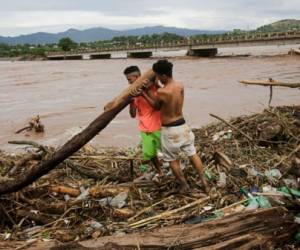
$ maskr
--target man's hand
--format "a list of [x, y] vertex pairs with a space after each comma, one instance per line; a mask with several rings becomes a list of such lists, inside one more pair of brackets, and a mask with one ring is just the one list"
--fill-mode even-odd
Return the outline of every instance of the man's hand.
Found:
[[154, 83], [149, 80], [150, 79], [145, 79], [144, 81], [143, 79], [142, 85], [144, 89], [147, 89]]
[[134, 97], [140, 96], [143, 92], [143, 89], [141, 88], [134, 88], [136, 89], [132, 89], [130, 92], [130, 94], [133, 98]]

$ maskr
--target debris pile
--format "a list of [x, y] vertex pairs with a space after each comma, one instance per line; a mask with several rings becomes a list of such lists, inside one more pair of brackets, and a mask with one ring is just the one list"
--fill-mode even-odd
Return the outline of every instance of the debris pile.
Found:
[[[225, 215], [262, 208], [284, 206], [292, 213], [298, 209], [300, 204], [299, 180], [300, 176], [300, 106], [270, 108], [261, 113], [248, 116], [238, 117], [228, 121], [216, 116], [221, 121], [193, 131], [196, 137], [195, 144], [206, 169], [205, 173], [211, 187], [210, 195], [206, 196], [198, 185], [197, 174], [186, 158], [182, 157], [181, 166], [190, 185], [195, 191], [188, 195], [178, 194], [176, 181], [168, 166], [164, 167], [164, 177], [158, 177], [150, 168], [147, 173], [140, 172], [142, 163], [139, 148], [119, 149], [95, 149], [88, 145], [66, 160], [47, 175], [41, 177], [38, 181], [16, 193], [0, 196], [0, 236], [2, 240], [53, 239], [63, 242], [93, 238], [94, 239], [104, 236], [144, 232], [152, 229], [181, 224], [195, 224], [216, 219]], [[13, 178], [17, 174], [24, 173], [39, 161], [46, 158], [55, 149], [30, 142], [25, 142], [28, 153], [20, 155], [10, 155], [0, 151], [0, 181], [6, 178]], [[283, 232], [287, 239], [294, 236]]]

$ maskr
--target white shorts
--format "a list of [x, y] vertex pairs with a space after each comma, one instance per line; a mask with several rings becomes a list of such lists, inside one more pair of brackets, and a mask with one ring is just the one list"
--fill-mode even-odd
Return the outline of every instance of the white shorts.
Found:
[[196, 150], [194, 145], [194, 141], [195, 137], [189, 126], [186, 124], [185, 124], [178, 126], [166, 127], [162, 126], [161, 129], [161, 143], [163, 156], [163, 160], [168, 162], [172, 161], [177, 160], [180, 152], [183, 151], [188, 156], [192, 156], [196, 154]]

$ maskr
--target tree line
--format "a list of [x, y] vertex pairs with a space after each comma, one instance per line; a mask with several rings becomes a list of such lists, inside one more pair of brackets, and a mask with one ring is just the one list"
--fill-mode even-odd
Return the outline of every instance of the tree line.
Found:
[[252, 35], [260, 32], [256, 30], [251, 31], [247, 31], [236, 29], [235, 30], [228, 32], [220, 34], [201, 34], [188, 37], [170, 33], [157, 34], [137, 36], [121, 36], [115, 37], [110, 40], [104, 40], [92, 42], [87, 42], [77, 43], [68, 37], [60, 39], [58, 43], [33, 45], [29, 44], [17, 45], [11, 45], [0, 43], [0, 57], [16, 57], [33, 58], [37, 57], [41, 58], [45, 58], [47, 54], [53, 52], [57, 52], [82, 51], [90, 51], [100, 49], [109, 49], [119, 47], [141, 46], [141, 47], [149, 45], [149, 46], [165, 44], [172, 43], [185, 43], [190, 42], [194, 40], [199, 40], [223, 38], [235, 36], [241, 36]]

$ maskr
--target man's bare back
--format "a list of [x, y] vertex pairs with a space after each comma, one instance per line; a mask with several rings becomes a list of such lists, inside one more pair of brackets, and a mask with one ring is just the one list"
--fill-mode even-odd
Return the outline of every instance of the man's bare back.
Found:
[[182, 107], [183, 109], [184, 95], [184, 89], [183, 85], [172, 80], [172, 81], [166, 83], [164, 87], [159, 89], [158, 90], [158, 97], [161, 102], [161, 115], [162, 125], [166, 125], [183, 118]]

